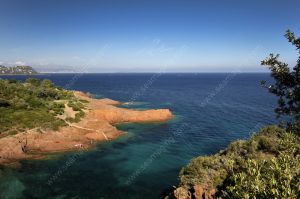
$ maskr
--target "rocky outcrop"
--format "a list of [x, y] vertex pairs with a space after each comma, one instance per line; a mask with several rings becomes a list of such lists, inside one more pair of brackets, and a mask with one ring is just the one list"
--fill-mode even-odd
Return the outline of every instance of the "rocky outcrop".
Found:
[[191, 197], [192, 197], [190, 192], [186, 189], [182, 187], [180, 187], [175, 190], [174, 191], [174, 197], [177, 199], [191, 199]]
[[150, 122], [161, 121], [165, 121], [171, 118], [172, 118], [172, 114], [169, 109], [150, 110], [142, 111], [130, 110], [121, 108], [113, 107], [107, 107], [97, 110], [93, 111], [93, 115], [95, 118], [99, 118], [104, 120], [107, 121], [112, 124], [130, 122]]
[[196, 199], [213, 199], [215, 195], [216, 190], [214, 189], [209, 189], [204, 185], [194, 185], [192, 191], [193, 189], [193, 194], [195, 198]]
[[196, 185], [191, 188], [183, 187], [181, 187], [175, 188], [169, 195], [164, 198], [166, 199], [214, 199], [215, 197], [215, 189], [208, 189], [207, 186], [203, 185]]

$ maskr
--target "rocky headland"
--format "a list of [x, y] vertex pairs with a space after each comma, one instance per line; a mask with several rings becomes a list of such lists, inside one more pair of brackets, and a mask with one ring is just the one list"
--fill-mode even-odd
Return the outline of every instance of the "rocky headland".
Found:
[[1, 65], [0, 66], [0, 75], [33, 75], [38, 74], [38, 72], [30, 66], [19, 66], [9, 67]]
[[[0, 139], [0, 164], [6, 165], [18, 162], [21, 160], [29, 159], [42, 158], [47, 154], [82, 149], [82, 148], [86, 149], [91, 147], [98, 142], [112, 140], [126, 133], [119, 130], [114, 126], [117, 124], [131, 122], [162, 122], [171, 119], [173, 115], [170, 110], [166, 109], [148, 110], [131, 110], [131, 109], [116, 107], [122, 103], [120, 102], [109, 99], [95, 99], [84, 93], [76, 91], [75, 90], [74, 95], [82, 100], [88, 101], [87, 106], [84, 110], [85, 116], [77, 123], [71, 123], [67, 122], [68, 126], [60, 127], [58, 131], [48, 130], [33, 129], [14, 135], [7, 136]], [[60, 116], [62, 120], [67, 117], [74, 117], [75, 112], [66, 105], [64, 115]]]

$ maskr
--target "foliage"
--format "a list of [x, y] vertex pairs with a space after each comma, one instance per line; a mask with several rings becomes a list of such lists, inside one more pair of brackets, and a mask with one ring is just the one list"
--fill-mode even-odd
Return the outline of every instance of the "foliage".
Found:
[[72, 107], [73, 111], [80, 111], [80, 110], [85, 108], [83, 104], [80, 102], [69, 101], [68, 106], [71, 107]]
[[46, 79], [42, 80], [33, 78], [28, 78], [25, 82], [14, 80], [0, 80], [0, 133], [20, 131], [24, 131], [24, 130], [38, 127], [56, 130], [61, 126], [66, 125], [65, 121], [61, 120], [56, 116], [64, 114], [65, 103], [74, 105], [80, 113], [76, 117], [76, 121], [80, 121], [80, 119], [84, 114], [81, 113], [84, 105], [74, 96], [73, 92], [65, 90], [54, 85], [51, 81]]
[[[300, 120], [300, 61], [300, 57], [298, 58], [296, 66], [293, 67], [292, 72], [289, 67], [286, 63], [279, 61], [279, 55], [269, 54], [271, 55], [260, 63], [267, 66], [268, 66], [271, 72], [271, 76], [275, 79], [275, 83], [267, 86], [269, 92], [279, 97], [278, 102], [278, 106], [275, 110], [278, 116], [285, 115], [289, 115], [293, 116], [296, 120]], [[300, 38], [296, 38], [295, 34], [289, 30], [288, 30], [285, 35], [289, 42], [293, 44], [300, 53]], [[262, 84], [266, 86], [266, 81], [262, 81]]]
[[290, 199], [295, 199], [300, 197], [300, 165], [299, 142], [299, 138], [295, 135], [290, 133], [286, 133], [278, 146], [283, 148], [285, 150], [280, 150], [280, 154], [268, 160], [254, 159], [247, 159], [244, 168], [240, 168], [237, 172], [230, 176], [229, 180], [231, 185], [227, 186], [223, 196], [226, 198], [247, 198], [270, 198], [279, 199], [283, 198]]
[[212, 156], [201, 156], [194, 159], [185, 167], [181, 170], [180, 174], [181, 186], [190, 187], [194, 185], [204, 185], [209, 188], [217, 188], [217, 197], [223, 198], [295, 198], [299, 192], [300, 185], [298, 180], [300, 175], [300, 137], [281, 128], [276, 126], [269, 126], [264, 128], [258, 133], [254, 135], [248, 140], [239, 140], [232, 143], [227, 149]]

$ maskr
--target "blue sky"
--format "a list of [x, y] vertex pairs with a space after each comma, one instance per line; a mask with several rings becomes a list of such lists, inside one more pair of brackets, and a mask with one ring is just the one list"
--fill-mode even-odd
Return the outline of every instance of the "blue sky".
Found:
[[267, 71], [259, 65], [261, 60], [271, 52], [280, 53], [282, 58], [290, 64], [294, 64], [298, 56], [296, 51], [283, 37], [284, 32], [289, 28], [296, 32], [300, 37], [300, 0], [253, 0], [249, 1], [235, 0], [214, 1], [172, 0], [149, 0], [145, 1], [117, 0], [71, 0], [0, 0], [0, 63], [9, 65], [20, 64], [29, 64], [43, 71], [111, 72], [228, 72], [237, 71], [246, 72]]

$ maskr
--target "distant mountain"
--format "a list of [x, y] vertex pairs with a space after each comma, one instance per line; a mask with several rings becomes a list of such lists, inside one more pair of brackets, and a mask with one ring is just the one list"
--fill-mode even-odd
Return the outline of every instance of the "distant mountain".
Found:
[[14, 74], [16, 75], [20, 74], [29, 75], [34, 74], [38, 74], [38, 72], [36, 70], [29, 66], [20, 66], [8, 67], [0, 65], [0, 75], [9, 75]]

